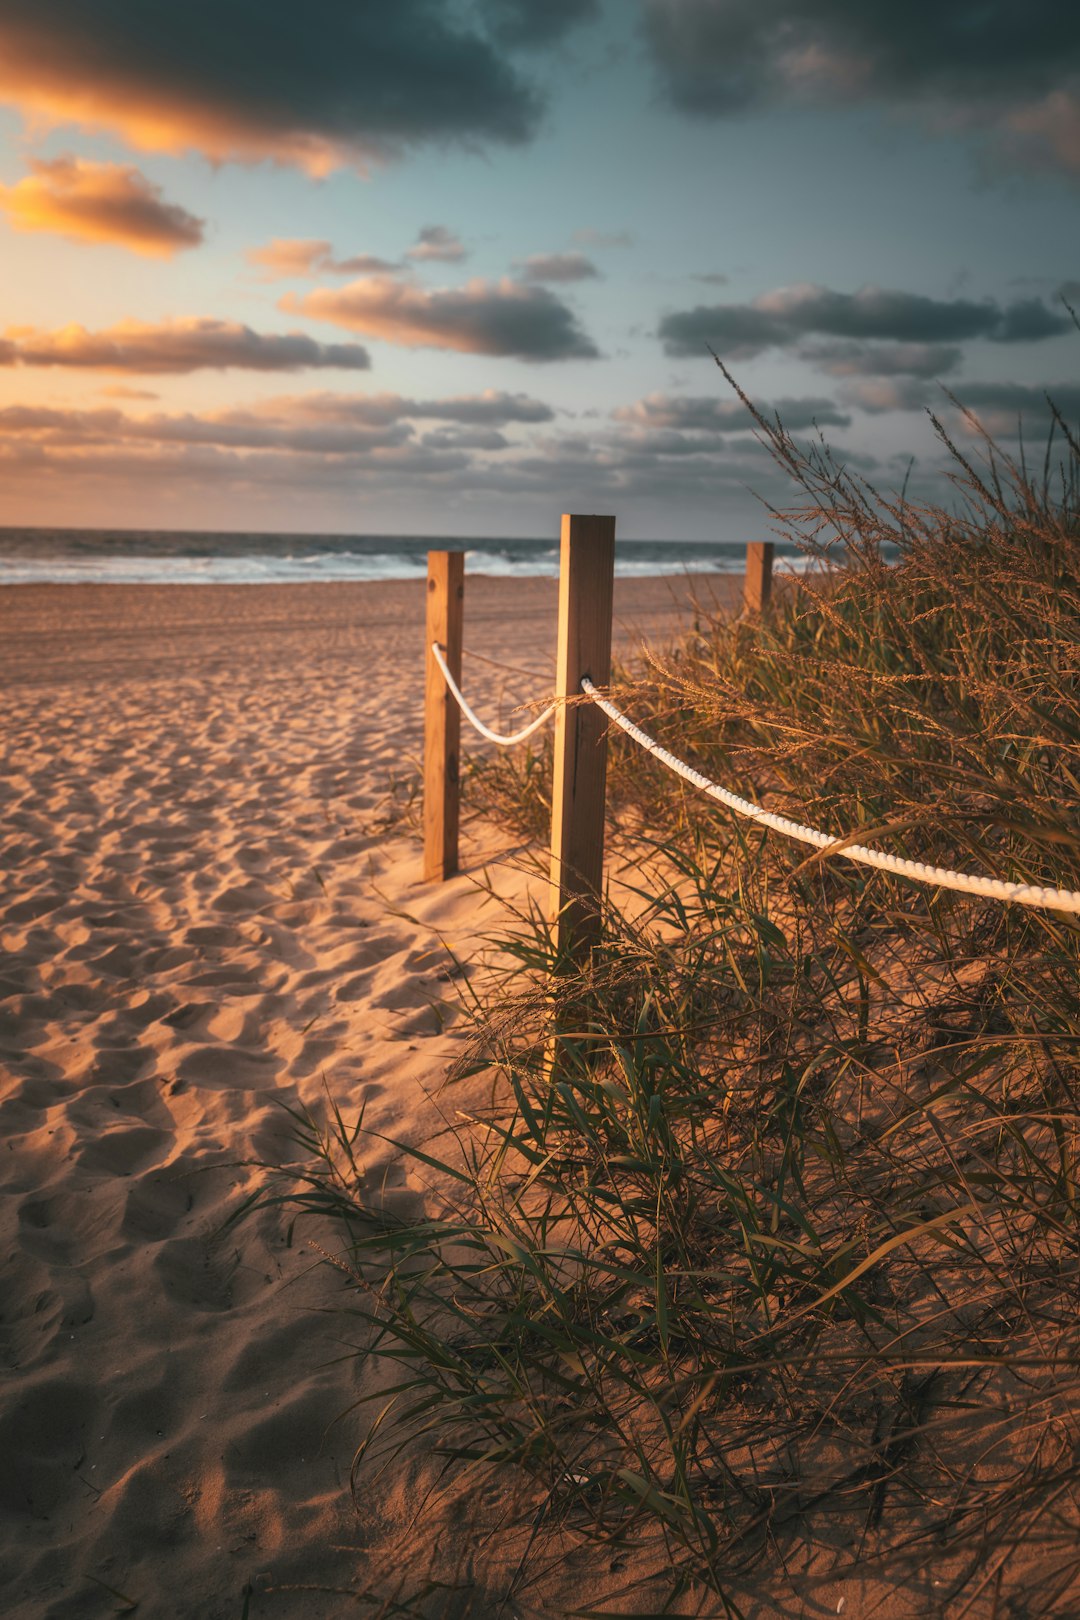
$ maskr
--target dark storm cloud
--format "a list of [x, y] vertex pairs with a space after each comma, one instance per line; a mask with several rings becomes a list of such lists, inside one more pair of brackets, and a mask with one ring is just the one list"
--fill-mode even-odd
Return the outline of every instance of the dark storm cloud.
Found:
[[359, 344], [322, 344], [302, 333], [262, 334], [240, 323], [192, 317], [151, 324], [128, 320], [96, 333], [75, 325], [52, 331], [20, 329], [0, 344], [0, 364], [34, 367], [63, 367], [152, 374], [183, 374], [205, 369], [239, 369], [278, 373], [331, 368], [362, 370], [370, 368], [369, 353]]
[[745, 360], [771, 347], [790, 347], [804, 337], [815, 336], [912, 344], [951, 344], [980, 337], [999, 342], [1031, 341], [1065, 333], [1071, 324], [1064, 310], [1060, 315], [1036, 298], [1001, 306], [993, 300], [939, 299], [869, 286], [851, 295], [812, 285], [795, 285], [764, 294], [751, 303], [702, 306], [663, 317], [657, 331], [669, 356], [707, 356], [710, 347], [722, 357]]
[[0, 4], [0, 97], [41, 121], [110, 129], [142, 149], [176, 152], [195, 149], [217, 159], [276, 159], [318, 172], [379, 157], [424, 141], [522, 141], [533, 135], [541, 109], [536, 93], [484, 34], [436, 0], [321, 0], [306, 9], [277, 0], [187, 0], [181, 5], [133, 7], [125, 0], [3, 0]]
[[[716, 398], [712, 396], [684, 397], [653, 393], [632, 406], [617, 408], [612, 414], [616, 420], [644, 428], [702, 432], [710, 434], [748, 432], [757, 426], [754, 416], [741, 401]], [[794, 431], [817, 425], [850, 426], [851, 417], [839, 410], [831, 399], [812, 398], [784, 398], [762, 408], [765, 415], [778, 417], [787, 429]]]
[[1012, 0], [907, 0], [903, 6], [884, 0], [645, 0], [645, 32], [668, 97], [685, 112], [702, 117], [720, 117], [777, 103], [883, 102], [917, 111], [939, 127], [982, 127], [1007, 151], [1080, 173], [1080, 10], [1056, 0], [1027, 0], [1022, 9]]
[[598, 357], [598, 351], [581, 328], [571, 310], [544, 287], [524, 285], [507, 278], [495, 283], [475, 279], [461, 288], [429, 291], [405, 280], [379, 277], [357, 280], [340, 289], [318, 289], [299, 298], [289, 294], [280, 307], [397, 345], [440, 349], [540, 362]]
[[518, 263], [526, 280], [535, 283], [566, 283], [598, 278], [600, 273], [596, 266], [583, 254], [576, 252], [533, 255]]
[[937, 378], [955, 370], [962, 358], [962, 350], [954, 345], [923, 343], [865, 344], [844, 338], [805, 343], [798, 351], [798, 357], [829, 375], [840, 377], [909, 375], [918, 377]]
[[599, 13], [599, 0], [480, 0], [480, 11], [491, 32], [499, 41], [512, 46], [546, 46], [556, 43], [568, 32], [582, 23], [594, 19]]

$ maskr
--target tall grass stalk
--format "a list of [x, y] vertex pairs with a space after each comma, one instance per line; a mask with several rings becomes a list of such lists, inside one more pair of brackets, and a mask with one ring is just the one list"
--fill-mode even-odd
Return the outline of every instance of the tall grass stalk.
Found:
[[[389, 1368], [353, 1470], [356, 1490], [417, 1446], [438, 1454], [447, 1481], [505, 1480], [539, 1558], [546, 1537], [635, 1550], [626, 1591], [611, 1577], [610, 1612], [635, 1613], [634, 1581], [663, 1581], [672, 1612], [747, 1614], [767, 1598], [781, 1614], [841, 1575], [904, 1594], [903, 1614], [1075, 1615], [1080, 1599], [1080, 1177], [1078, 929], [1076, 919], [929, 890], [804, 852], [691, 795], [617, 733], [611, 741], [617, 880], [587, 972], [555, 959], [544, 919], [526, 911], [500, 936], [503, 970], [471, 1009], [475, 1033], [456, 1076], [490, 1070], [493, 1101], [413, 1157], [436, 1186], [422, 1215], [391, 1222], [368, 1204], [354, 1158], [364, 1129], [333, 1121], [299, 1203], [341, 1217], [371, 1364]], [[671, 747], [738, 790], [828, 829], [934, 862], [1080, 889], [1080, 511], [1075, 440], [1037, 476], [995, 452], [954, 462], [964, 506], [946, 511], [877, 496], [821, 452], [805, 453], [778, 426], [759, 417], [760, 429], [803, 493], [785, 524], [820, 563], [755, 623], [708, 617], [621, 690], [621, 703]], [[474, 776], [472, 791], [534, 831], [544, 756], [537, 750]], [[552, 1080], [544, 1056], [557, 1027], [560, 1057]]]

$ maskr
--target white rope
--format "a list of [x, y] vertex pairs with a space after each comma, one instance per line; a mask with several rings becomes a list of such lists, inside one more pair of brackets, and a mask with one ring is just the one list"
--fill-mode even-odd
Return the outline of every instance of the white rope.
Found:
[[768, 811], [718, 785], [670, 753], [622, 713], [610, 700], [603, 698], [587, 675], [581, 682], [582, 689], [607, 716], [643, 748], [685, 780], [740, 815], [801, 842], [840, 855], [857, 863], [944, 888], [1031, 906], [1045, 907], [1080, 914], [1080, 893], [962, 873], [913, 861], [858, 845], [837, 846], [839, 841], [830, 835]]
[[443, 650], [437, 642], [432, 642], [432, 652], [450, 691], [456, 700], [463, 714], [478, 733], [498, 746], [507, 747], [522, 742], [541, 727], [555, 711], [556, 705], [552, 704], [539, 716], [517, 733], [506, 735], [497, 733], [483, 723], [468, 704], [447, 665]]

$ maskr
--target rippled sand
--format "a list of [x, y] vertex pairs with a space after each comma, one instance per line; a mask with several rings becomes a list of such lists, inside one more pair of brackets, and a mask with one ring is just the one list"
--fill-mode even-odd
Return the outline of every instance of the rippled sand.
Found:
[[[416, 1512], [406, 1484], [368, 1500], [357, 1518], [346, 1488], [358, 1425], [335, 1421], [358, 1393], [347, 1317], [311, 1310], [346, 1299], [303, 1242], [286, 1245], [287, 1218], [269, 1211], [222, 1230], [258, 1173], [244, 1161], [292, 1156], [289, 1118], [279, 1105], [321, 1107], [328, 1091], [349, 1113], [366, 1097], [369, 1123], [391, 1136], [420, 1141], [440, 1123], [432, 1101], [456, 1039], [437, 1004], [451, 992], [440, 937], [468, 956], [482, 901], [468, 873], [439, 889], [421, 886], [415, 836], [387, 825], [387, 792], [414, 769], [421, 734], [423, 585], [405, 584], [276, 587], [14, 586], [0, 593], [0, 1076], [0, 1208], [5, 1263], [0, 1345], [6, 1388], [0, 1420], [0, 1581], [8, 1620], [98, 1620], [137, 1599], [140, 1613], [190, 1620], [240, 1620], [245, 1583], [256, 1585], [250, 1613], [302, 1617], [359, 1612], [346, 1599], [306, 1591], [265, 1595], [268, 1585], [345, 1586], [387, 1573], [379, 1553], [409, 1529]], [[469, 580], [466, 643], [497, 658], [550, 669], [556, 596], [552, 581]], [[731, 598], [739, 581], [619, 581], [616, 606], [624, 648], [641, 633], [662, 642], [696, 590]], [[535, 693], [467, 659], [466, 686], [491, 714]], [[409, 1198], [403, 1169], [389, 1148], [364, 1166], [378, 1196]], [[496, 829], [472, 829], [466, 865], [477, 871], [506, 846]], [[513, 863], [488, 867], [505, 894], [519, 897], [529, 881]]]

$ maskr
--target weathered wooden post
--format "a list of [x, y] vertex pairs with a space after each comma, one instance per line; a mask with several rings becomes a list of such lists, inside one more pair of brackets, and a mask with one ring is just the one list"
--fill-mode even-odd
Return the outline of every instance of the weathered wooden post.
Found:
[[464, 553], [460, 551], [429, 551], [428, 558], [426, 637], [425, 745], [424, 756], [424, 880], [441, 882], [458, 872], [458, 850], [460, 771], [460, 711], [432, 654], [432, 642], [440, 643], [451, 673], [460, 686], [462, 667], [464, 580]]
[[774, 541], [752, 542], [747, 543], [744, 591], [744, 612], [748, 615], [760, 615], [767, 609], [771, 595], [774, 548]]
[[603, 878], [606, 772], [606, 717], [593, 703], [565, 703], [564, 699], [580, 697], [580, 680], [586, 674], [600, 687], [610, 680], [614, 563], [615, 520], [613, 516], [562, 515], [556, 689], [557, 708], [554, 749], [549, 916], [559, 952], [582, 962], [598, 936]]

